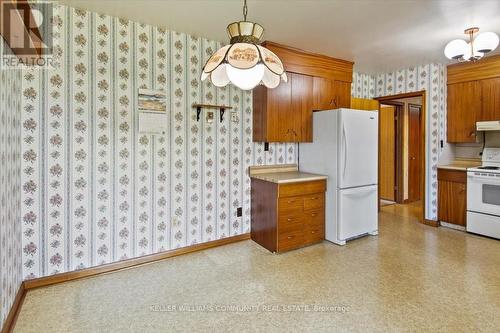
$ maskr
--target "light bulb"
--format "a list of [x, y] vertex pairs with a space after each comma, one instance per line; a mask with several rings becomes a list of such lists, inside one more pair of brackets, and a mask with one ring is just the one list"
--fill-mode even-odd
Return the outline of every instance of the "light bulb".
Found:
[[498, 35], [492, 32], [483, 32], [478, 35], [474, 40], [474, 47], [478, 52], [485, 53], [493, 51], [499, 44], [499, 39]]
[[266, 67], [262, 80], [263, 84], [268, 88], [275, 88], [279, 85], [280, 81], [280, 76], [272, 72], [267, 68]]
[[239, 69], [232, 66], [228, 64], [226, 64], [227, 75], [232, 83], [236, 86], [243, 90], [250, 90], [254, 88], [262, 79], [264, 75], [264, 65], [260, 64], [248, 69]]
[[226, 64], [220, 64], [211, 74], [211, 80], [214, 85], [218, 87], [223, 87], [227, 85], [230, 81], [226, 70]]
[[444, 52], [445, 56], [450, 59], [459, 59], [463, 57], [469, 48], [466, 41], [459, 39], [455, 39], [457, 40], [450, 41], [446, 46]]

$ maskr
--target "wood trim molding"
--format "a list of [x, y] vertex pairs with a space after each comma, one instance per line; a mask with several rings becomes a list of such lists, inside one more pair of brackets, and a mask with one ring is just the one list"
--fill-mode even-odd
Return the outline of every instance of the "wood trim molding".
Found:
[[191, 253], [233, 243], [250, 239], [250, 233], [246, 233], [240, 235], [234, 236], [199, 244], [189, 246], [181, 248], [125, 260], [117, 262], [75, 271], [67, 272], [53, 275], [24, 281], [24, 286], [25, 290], [29, 290], [65, 282], [91, 277], [98, 275], [105, 274], [138, 266], [151, 263], [185, 254]]
[[447, 66], [447, 84], [452, 84], [471, 81], [487, 79], [491, 78], [500, 77], [500, 55], [486, 57], [476, 62], [470, 62], [454, 64]]
[[13, 332], [14, 327], [27, 292], [23, 281], [20, 286], [17, 293], [12, 306], [2, 328], [0, 332], [3, 333], [8, 333]]
[[[400, 99], [414, 97], [420, 97], [425, 96], [425, 89], [420, 91], [405, 93], [403, 93], [379, 97], [373, 98], [381, 103], [397, 99]], [[421, 104], [425, 105], [425, 100], [423, 100]]]
[[351, 83], [352, 81], [353, 67], [354, 62], [334, 58], [327, 56], [313, 53], [269, 41], [266, 41], [261, 45], [267, 48], [278, 56], [282, 62], [286, 71], [310, 76], [321, 77], [339, 81]]
[[428, 219], [424, 219], [423, 222], [423, 224], [434, 227], [438, 227], [440, 226], [440, 222], [438, 221], [430, 220]]
[[421, 180], [420, 189], [422, 205], [420, 223], [426, 224], [434, 226], [439, 226], [439, 224], [435, 225], [434, 221], [425, 219], [426, 186], [427, 182], [426, 175], [426, 165], [427, 161], [426, 156], [426, 148], [427, 126], [426, 122], [427, 116], [427, 97], [425, 89], [420, 91], [412, 92], [380, 97], [376, 98], [381, 104], [392, 100], [405, 98], [416, 97], [422, 97], [421, 122], [421, 166], [420, 170], [421, 174]]
[[404, 121], [404, 102], [403, 105], [396, 106], [396, 136], [395, 140], [396, 144], [396, 160], [395, 177], [396, 181], [395, 198], [397, 203], [402, 203], [404, 200], [405, 185], [404, 182]]

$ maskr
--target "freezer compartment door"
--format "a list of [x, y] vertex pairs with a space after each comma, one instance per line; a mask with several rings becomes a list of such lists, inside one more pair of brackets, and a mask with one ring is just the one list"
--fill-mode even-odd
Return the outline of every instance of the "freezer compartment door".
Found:
[[375, 184], [374, 186], [369, 186], [339, 190], [338, 201], [338, 223], [339, 239], [344, 240], [365, 234], [374, 232], [378, 230], [378, 221], [377, 204], [378, 188]]
[[378, 116], [377, 112], [341, 109], [339, 117], [338, 139], [340, 147], [338, 151], [338, 177], [339, 181], [338, 186], [340, 189], [360, 186], [378, 184]]

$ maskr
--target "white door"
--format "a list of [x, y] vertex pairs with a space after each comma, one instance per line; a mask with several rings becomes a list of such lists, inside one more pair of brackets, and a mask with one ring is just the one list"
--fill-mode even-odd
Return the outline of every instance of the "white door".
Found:
[[376, 184], [371, 186], [360, 187], [341, 190], [338, 191], [338, 223], [339, 239], [344, 240], [378, 230], [377, 195], [378, 188]]
[[338, 151], [338, 157], [339, 163], [338, 176], [339, 182], [338, 187], [342, 189], [347, 188], [376, 184], [378, 183], [378, 112], [365, 111], [342, 109], [340, 112], [338, 139], [340, 143], [340, 148]]

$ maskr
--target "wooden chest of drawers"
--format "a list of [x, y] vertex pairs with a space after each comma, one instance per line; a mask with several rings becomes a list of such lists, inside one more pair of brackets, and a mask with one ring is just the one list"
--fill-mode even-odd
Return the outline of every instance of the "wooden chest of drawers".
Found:
[[257, 179], [252, 179], [252, 221], [251, 236], [253, 240], [272, 252], [283, 252], [320, 242], [324, 239], [325, 227], [325, 200], [326, 180], [309, 181], [293, 183], [279, 184]]

